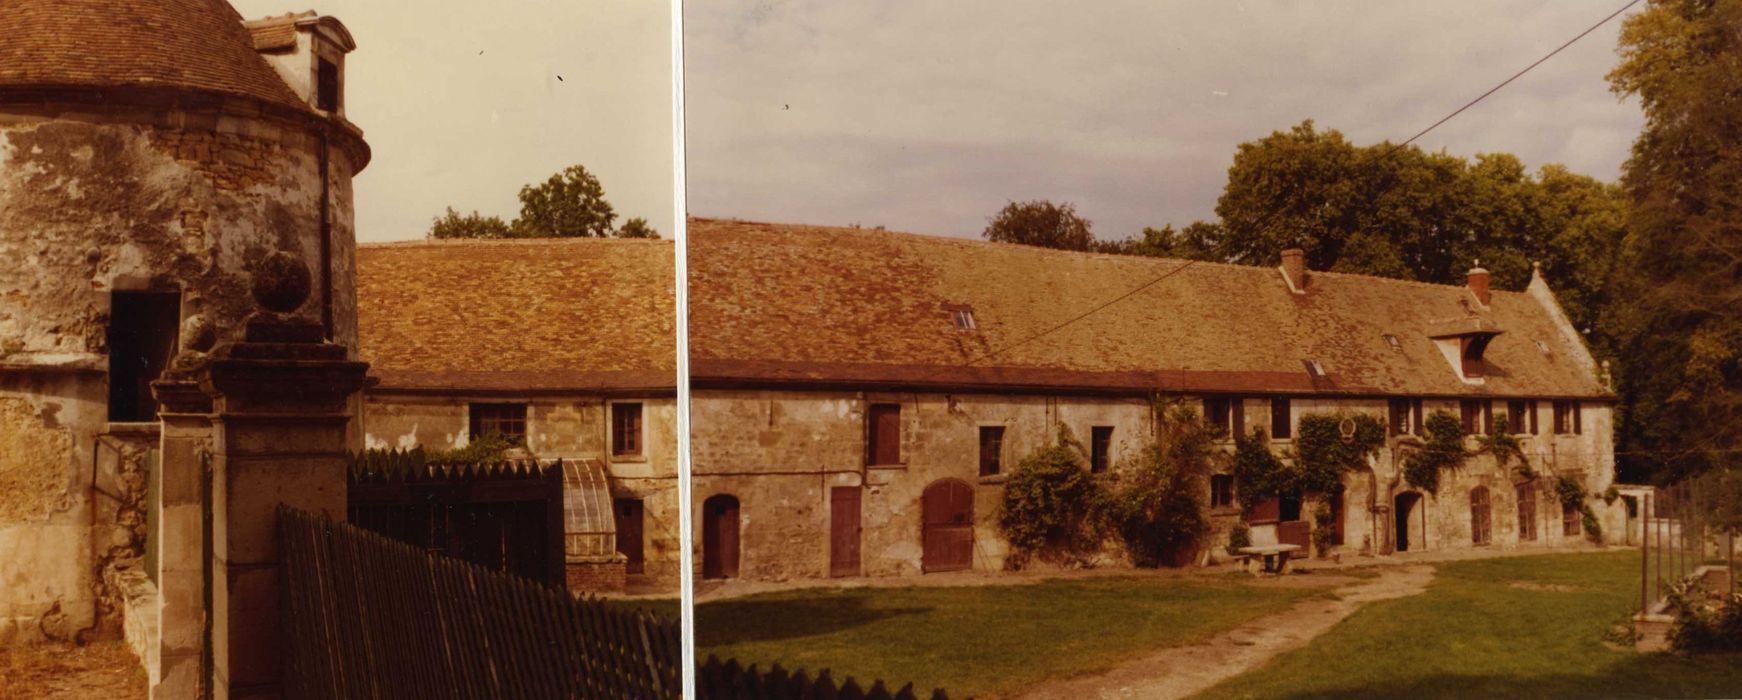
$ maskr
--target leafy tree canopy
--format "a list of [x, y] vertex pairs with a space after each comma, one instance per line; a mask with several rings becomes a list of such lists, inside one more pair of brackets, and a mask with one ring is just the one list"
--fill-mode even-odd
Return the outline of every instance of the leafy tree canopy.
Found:
[[495, 216], [483, 217], [475, 211], [464, 216], [449, 207], [445, 215], [435, 219], [427, 235], [432, 238], [581, 237], [660, 238], [659, 234], [643, 218], [630, 218], [620, 228], [612, 228], [617, 216], [612, 206], [606, 199], [600, 181], [581, 165], [574, 165], [554, 174], [542, 183], [524, 185], [519, 192], [521, 207], [520, 215], [510, 224]]
[[1620, 63], [1608, 76], [1615, 93], [1639, 99], [1646, 122], [1623, 169], [1622, 185], [1629, 203], [1622, 261], [1625, 305], [1616, 304], [1604, 319], [1620, 336], [1618, 384], [1623, 406], [1618, 433], [1624, 475], [1665, 477], [1706, 470], [1733, 459], [1742, 442], [1742, 30], [1742, 0], [1652, 0], [1645, 10], [1627, 18], [1619, 38]]
[[1068, 202], [1059, 204], [1044, 200], [1011, 202], [990, 219], [982, 236], [988, 240], [1070, 250], [1086, 251], [1095, 247], [1096, 240], [1091, 230], [1091, 222], [1077, 215], [1074, 205]]

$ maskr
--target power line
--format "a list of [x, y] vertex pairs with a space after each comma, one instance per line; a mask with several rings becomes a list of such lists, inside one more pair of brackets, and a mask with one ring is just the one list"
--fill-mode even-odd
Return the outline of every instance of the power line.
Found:
[[[1513, 75], [1404, 141], [1393, 145], [1381, 155], [1382, 159], [1409, 145], [1497, 92], [1547, 61], [1639, 3], [1642, 0], [1631, 0], [1628, 3]], [[1150, 288], [1172, 276], [1193, 266], [1202, 260], [1194, 258], [1125, 293], [1047, 329], [969, 360], [967, 364], [972, 365], [979, 361], [989, 359], [1058, 331]], [[1260, 224], [1259, 229], [1266, 230], [1275, 218], [1279, 217], [1282, 210], [1277, 208]]]

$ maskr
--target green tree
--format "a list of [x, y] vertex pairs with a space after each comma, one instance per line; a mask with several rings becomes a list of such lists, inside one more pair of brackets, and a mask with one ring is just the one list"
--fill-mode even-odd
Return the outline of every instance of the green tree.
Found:
[[1091, 222], [1077, 215], [1074, 205], [1068, 202], [1059, 205], [1044, 199], [1009, 203], [990, 219], [983, 235], [987, 240], [1069, 250], [1086, 251], [1095, 248], [1096, 240], [1091, 230]]
[[432, 224], [426, 235], [433, 239], [478, 238], [500, 238], [510, 236], [510, 226], [499, 217], [494, 216], [484, 217], [475, 211], [466, 215], [462, 215], [451, 207], [447, 207], [444, 215], [433, 220]]
[[638, 217], [627, 219], [617, 230], [614, 235], [619, 238], [650, 239], [660, 239], [659, 233], [649, 225], [645, 219]]
[[573, 165], [551, 176], [543, 183], [523, 186], [519, 193], [521, 205], [520, 215], [512, 224], [513, 234], [518, 237], [603, 237], [611, 235], [616, 215], [610, 203], [605, 200], [603, 188], [597, 178], [580, 165]]
[[1620, 348], [1619, 387], [1623, 402], [1619, 430], [1623, 474], [1635, 478], [1702, 471], [1736, 456], [1721, 452], [1742, 447], [1742, 30], [1742, 0], [1652, 0], [1645, 10], [1626, 19], [1619, 40], [1620, 63], [1608, 76], [1615, 93], [1639, 99], [1646, 122], [1623, 169], [1622, 186], [1630, 203], [1619, 296], [1629, 303], [1614, 305], [1607, 319], [1625, 338]]

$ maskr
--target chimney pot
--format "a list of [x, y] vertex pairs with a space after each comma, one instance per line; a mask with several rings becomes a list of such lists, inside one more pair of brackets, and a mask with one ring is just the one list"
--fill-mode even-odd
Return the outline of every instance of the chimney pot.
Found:
[[1489, 272], [1478, 265], [1467, 272], [1467, 286], [1473, 293], [1479, 302], [1484, 306], [1490, 305], [1491, 293], [1489, 284], [1490, 278]]
[[1281, 259], [1281, 269], [1293, 291], [1297, 293], [1305, 293], [1306, 289], [1307, 271], [1304, 258], [1304, 250], [1297, 247], [1282, 250]]

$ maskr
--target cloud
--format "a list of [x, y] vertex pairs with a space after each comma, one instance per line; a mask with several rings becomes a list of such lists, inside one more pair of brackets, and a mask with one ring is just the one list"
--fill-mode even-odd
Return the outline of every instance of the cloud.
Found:
[[[1102, 237], [1124, 237], [1148, 226], [1210, 218], [1237, 145], [1310, 118], [1361, 143], [1405, 139], [1591, 25], [1609, 10], [1582, 3], [1482, 0], [1464, 3], [1246, 2], [1231, 3], [1141, 2], [1078, 4], [1015, 0], [988, 6], [896, 0], [871, 3], [739, 1], [691, 3], [686, 18], [686, 105], [690, 212], [697, 214], [814, 223], [850, 223], [967, 236], [978, 235], [986, 217], [1009, 199], [1074, 200]], [[1457, 154], [1510, 151], [1534, 166], [1554, 161], [1607, 180], [1615, 177], [1641, 122], [1636, 108], [1610, 94], [1602, 76], [1613, 66], [1616, 21], [1418, 142]]]

